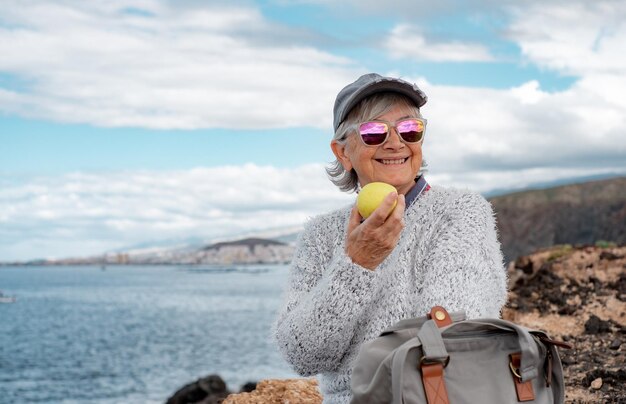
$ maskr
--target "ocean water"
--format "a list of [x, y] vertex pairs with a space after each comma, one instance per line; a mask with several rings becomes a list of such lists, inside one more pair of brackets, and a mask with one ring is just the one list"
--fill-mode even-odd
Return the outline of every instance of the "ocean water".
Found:
[[0, 291], [17, 297], [17, 303], [0, 305], [0, 403], [162, 403], [181, 386], [210, 374], [221, 374], [231, 390], [236, 390], [247, 381], [269, 378], [285, 378], [296, 376], [280, 356], [269, 337], [271, 324], [280, 305], [288, 271], [286, 266], [213, 267], [193, 268], [172, 266], [110, 266], [103, 270], [100, 266], [61, 267], [0, 267]]

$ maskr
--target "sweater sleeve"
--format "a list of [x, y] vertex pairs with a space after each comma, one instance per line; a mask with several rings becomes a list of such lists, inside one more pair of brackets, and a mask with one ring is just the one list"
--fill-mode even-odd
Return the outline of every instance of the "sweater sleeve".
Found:
[[279, 349], [285, 358], [297, 372], [304, 376], [309, 376], [325, 371], [336, 370], [349, 347], [356, 327], [367, 303], [372, 298], [376, 273], [353, 263], [345, 253], [341, 239], [343, 232], [337, 230], [337, 223], [330, 223], [329, 217], [322, 217], [309, 222], [299, 239], [291, 266], [284, 304], [274, 325], [273, 333]]
[[507, 296], [507, 278], [496, 230], [494, 215], [491, 206], [482, 196], [472, 193], [455, 194], [448, 202], [446, 211], [441, 213], [441, 219], [434, 229], [428, 245], [428, 252], [422, 266], [424, 273], [421, 297], [423, 300], [420, 307], [444, 306], [448, 311], [465, 311], [467, 318], [498, 318]]

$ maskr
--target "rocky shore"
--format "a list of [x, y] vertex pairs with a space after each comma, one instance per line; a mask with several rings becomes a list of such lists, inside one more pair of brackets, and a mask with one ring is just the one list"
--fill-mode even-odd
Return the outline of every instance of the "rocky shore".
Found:
[[[573, 350], [560, 350], [565, 375], [566, 393], [566, 403], [626, 403], [626, 246], [578, 246], [562, 245], [539, 251], [533, 254], [521, 257], [509, 265], [509, 301], [503, 313], [503, 318], [526, 326], [545, 330], [554, 338], [566, 341], [574, 345]], [[208, 404], [307, 403], [316, 404], [322, 401], [315, 379], [267, 380], [244, 386], [241, 392], [232, 395], [218, 375], [204, 382], [196, 382], [184, 387], [168, 400], [167, 404], [197, 403]]]
[[504, 318], [526, 326], [545, 330], [554, 338], [566, 341], [574, 345], [573, 350], [560, 350], [565, 375], [566, 391], [566, 403], [626, 403], [626, 246], [601, 248], [596, 246], [587, 246], [574, 248], [565, 244], [519, 258], [509, 269], [511, 290], [508, 305], [504, 312]]

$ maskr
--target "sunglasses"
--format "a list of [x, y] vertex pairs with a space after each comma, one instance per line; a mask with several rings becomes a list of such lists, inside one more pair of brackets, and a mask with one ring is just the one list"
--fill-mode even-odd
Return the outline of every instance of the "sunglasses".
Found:
[[386, 142], [389, 137], [390, 128], [394, 128], [403, 142], [409, 144], [418, 143], [422, 141], [425, 133], [426, 119], [418, 118], [409, 118], [400, 120], [393, 125], [386, 121], [380, 121], [380, 120], [364, 122], [359, 125], [359, 134], [364, 144], [368, 146], [376, 146], [381, 145]]

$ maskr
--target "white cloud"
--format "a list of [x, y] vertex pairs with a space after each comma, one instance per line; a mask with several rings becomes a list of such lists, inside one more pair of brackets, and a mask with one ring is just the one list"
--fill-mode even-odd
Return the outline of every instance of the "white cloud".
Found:
[[[483, 190], [529, 185], [530, 178], [540, 182], [558, 178], [609, 172], [625, 172], [626, 144], [624, 140], [625, 110], [600, 97], [590, 98], [584, 87], [577, 85], [567, 91], [550, 93], [541, 90], [534, 81], [516, 88], [504, 90], [434, 86], [424, 82], [423, 86], [430, 99], [422, 111], [429, 120], [423, 155], [430, 162], [430, 170], [453, 183], [465, 182], [476, 189]], [[541, 173], [545, 178], [538, 178], [536, 173]]]
[[538, 3], [511, 8], [513, 17], [508, 36], [519, 44], [522, 53], [534, 63], [568, 74], [576, 75], [599, 74], [614, 74], [623, 72], [626, 67], [626, 56], [623, 51], [623, 39], [626, 34], [626, 3], [612, 0], [600, 0], [592, 2], [582, 1]]
[[[609, 104], [609, 111], [619, 109], [623, 112], [626, 107], [626, 97], [623, 90], [626, 86], [626, 54], [623, 50], [626, 39], [626, 3], [609, 0], [590, 2], [568, 2], [566, 6], [562, 4], [535, 4], [530, 7], [518, 8], [513, 9], [515, 18], [510, 27], [509, 36], [518, 43], [524, 56], [531, 62], [540, 66], [579, 77], [577, 87], [584, 99], [579, 100], [581, 104], [593, 104], [595, 100]], [[598, 112], [604, 115], [604, 105], [600, 108], [592, 108], [589, 112]]]
[[400, 24], [394, 28], [385, 42], [385, 48], [394, 58], [407, 58], [416, 60], [422, 62], [426, 61], [445, 62], [465, 62], [470, 61], [474, 62], [478, 61], [482, 62], [495, 60], [490, 54], [488, 48], [480, 44], [457, 41], [444, 42], [436, 41], [428, 41], [419, 28], [405, 24]]
[[308, 217], [352, 203], [354, 195], [343, 194], [328, 180], [322, 164], [306, 165], [291, 170], [248, 164], [241, 166], [199, 168], [186, 171], [154, 172], [143, 171], [102, 174], [74, 173], [59, 177], [43, 177], [22, 185], [14, 184], [0, 190], [0, 261], [40, 257], [57, 257], [98, 254], [110, 249], [123, 247], [152, 240], [225, 237], [262, 229], [301, 226]]
[[539, 82], [535, 80], [533, 80], [511, 89], [511, 94], [519, 99], [522, 104], [533, 104], [538, 102], [545, 98], [549, 94], [546, 92], [541, 90]]
[[[0, 6], [0, 71], [16, 76], [24, 88], [0, 88], [0, 110], [11, 114], [69, 122], [88, 123], [101, 126], [135, 126], [151, 128], [187, 128], [210, 127], [243, 128], [302, 126], [330, 127], [331, 118], [328, 111], [336, 93], [353, 75], [354, 66], [349, 60], [297, 43], [299, 32], [268, 23], [256, 9], [232, 6], [204, 4], [191, 8], [154, 1], [119, 0], [114, 2], [37, 2], [3, 1]], [[146, 15], [126, 11], [130, 8], [144, 10]]]

